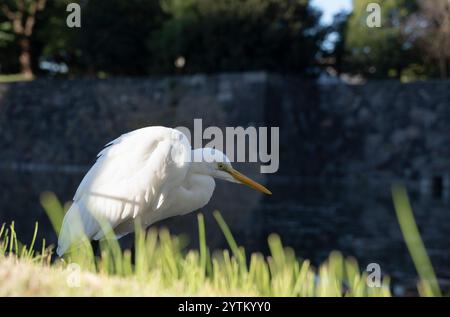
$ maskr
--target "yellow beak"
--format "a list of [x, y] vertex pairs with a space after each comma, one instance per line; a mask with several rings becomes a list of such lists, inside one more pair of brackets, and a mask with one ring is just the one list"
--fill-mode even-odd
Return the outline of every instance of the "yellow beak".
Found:
[[256, 190], [269, 195], [272, 195], [271, 191], [270, 191], [265, 187], [249, 178], [236, 170], [232, 168], [227, 170], [228, 173], [235, 179], [243, 184], [244, 184]]

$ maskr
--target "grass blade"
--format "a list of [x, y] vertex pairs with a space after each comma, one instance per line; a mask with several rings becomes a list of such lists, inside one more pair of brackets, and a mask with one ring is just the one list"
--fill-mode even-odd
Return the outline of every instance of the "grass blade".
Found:
[[423, 295], [436, 296], [442, 296], [431, 262], [428, 256], [415, 221], [407, 193], [405, 188], [397, 185], [392, 187], [393, 198], [395, 209], [402, 233], [415, 266], [421, 280], [422, 288], [427, 293]]

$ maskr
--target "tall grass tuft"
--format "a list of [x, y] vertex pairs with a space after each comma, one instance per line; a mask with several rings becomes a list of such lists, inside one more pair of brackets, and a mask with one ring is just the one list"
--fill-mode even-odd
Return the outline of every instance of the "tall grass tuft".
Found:
[[[339, 251], [332, 252], [327, 260], [316, 268], [307, 260], [299, 260], [293, 249], [285, 247], [277, 234], [271, 234], [267, 240], [270, 254], [254, 253], [247, 255], [244, 248], [238, 245], [225, 221], [219, 212], [215, 211], [213, 215], [228, 244], [229, 249], [211, 251], [207, 246], [204, 216], [200, 212], [197, 216], [198, 222], [199, 249], [186, 249], [179, 237], [171, 235], [167, 229], [156, 230], [152, 228], [146, 232], [137, 221], [136, 226], [134, 254], [129, 250], [122, 250], [115, 237], [112, 229], [106, 224], [102, 224], [106, 237], [100, 242], [99, 253], [95, 255], [90, 243], [84, 243], [64, 256], [64, 260], [56, 260], [52, 265], [63, 269], [72, 263], [78, 264], [82, 271], [94, 273], [98, 276], [117, 277], [129, 282], [136, 281], [142, 285], [150, 285], [161, 294], [187, 296], [196, 294], [270, 296], [391, 296], [389, 277], [385, 276], [381, 282], [381, 287], [369, 287], [366, 272], [362, 272], [355, 258], [345, 258]], [[396, 186], [393, 190], [394, 203], [405, 240], [412, 255], [421, 279], [418, 287], [421, 295], [433, 296], [440, 295], [435, 276], [416, 227], [405, 191]], [[3, 258], [27, 259], [41, 265], [50, 265], [49, 260], [52, 248], [44, 248], [40, 253], [33, 250], [38, 228], [37, 223], [33, 239], [28, 248], [19, 242], [15, 233], [14, 224], [0, 227], [0, 265]], [[40, 199], [58, 234], [63, 214], [63, 207], [54, 195], [47, 193]]]

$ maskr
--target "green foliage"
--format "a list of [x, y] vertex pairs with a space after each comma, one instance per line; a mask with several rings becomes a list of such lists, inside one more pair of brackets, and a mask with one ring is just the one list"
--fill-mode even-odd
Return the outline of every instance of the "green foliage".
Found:
[[[403, 37], [402, 32], [402, 26], [408, 17], [416, 10], [416, 6], [413, 1], [403, 0], [387, 0], [383, 1], [361, 0], [355, 0], [353, 3], [353, 12], [350, 16], [345, 29], [345, 45], [346, 51], [344, 60], [345, 70], [351, 72], [361, 74], [366, 77], [385, 78], [394, 77], [400, 79], [404, 71], [408, 70], [411, 77], [411, 71], [418, 69], [410, 68], [409, 66], [419, 61], [420, 54], [416, 48]], [[369, 14], [366, 10], [369, 3], [379, 3], [381, 10], [381, 27], [367, 27], [366, 20]]]
[[209, 72], [252, 70], [261, 70], [292, 72], [302, 72], [314, 65], [316, 56], [325, 31], [319, 27], [318, 22], [319, 14], [310, 7], [307, 0], [219, 0], [215, 1], [201, 0], [192, 0], [184, 2], [171, 0], [166, 0], [162, 6], [171, 17], [161, 29], [156, 31], [149, 41], [149, 45], [154, 53], [151, 58], [156, 58], [156, 62], [152, 64], [152, 70], [163, 72], [175, 72], [174, 60], [179, 56], [183, 56], [186, 60], [186, 65], [182, 72]]
[[81, 66], [89, 72], [103, 71], [109, 74], [132, 75], [141, 75], [146, 73], [146, 66], [151, 55], [146, 42], [152, 32], [160, 26], [165, 17], [157, 0], [111, 0], [107, 1], [88, 1], [82, 10], [82, 28], [77, 33], [76, 44], [80, 54], [79, 58]]
[[11, 31], [12, 29], [11, 23], [6, 21], [0, 23], [0, 47], [4, 47], [9, 43], [14, 40], [14, 36]]
[[78, 2], [71, 0], [60, 0], [56, 1], [48, 1], [45, 9], [39, 15], [36, 25], [36, 29], [34, 37], [34, 49], [37, 56], [42, 60], [50, 60], [56, 62], [64, 62], [71, 65], [75, 69], [77, 65], [73, 61], [79, 53], [79, 49], [76, 46], [76, 37], [78, 33], [77, 29], [68, 28], [66, 24], [66, 19], [68, 12], [66, 12], [66, 8], [69, 3]]
[[[319, 24], [320, 12], [315, 11], [308, 0], [122, 0], [77, 1], [82, 5], [82, 27], [70, 29], [66, 25], [66, 5], [74, 0], [47, 1], [45, 9], [38, 14], [31, 39], [32, 67], [37, 76], [45, 72], [38, 67], [40, 61], [47, 61], [68, 66], [69, 72], [60, 76], [88, 75], [103, 78], [116, 75], [135, 75], [262, 70], [285, 73], [298, 73], [306, 75], [315, 75], [319, 72], [318, 63], [335, 66], [339, 73], [359, 74], [366, 78], [395, 78], [408, 81], [446, 75], [447, 61], [445, 43], [445, 24], [440, 33], [432, 28], [424, 33], [417, 17], [427, 16], [414, 0], [353, 0], [353, 11], [349, 17], [341, 15], [332, 27], [325, 27]], [[11, 23], [0, 11], [0, 73], [16, 73], [20, 71], [18, 59], [20, 52], [19, 37], [13, 33]], [[366, 26], [367, 5], [373, 2], [380, 3], [382, 28], [370, 28]], [[323, 46], [325, 36], [334, 32], [339, 35], [333, 52]], [[184, 58], [184, 65], [176, 67], [174, 62], [180, 57]], [[8, 0], [8, 4], [14, 9], [16, 0]]]
[[18, 61], [16, 57], [19, 53], [18, 49], [15, 45], [16, 37], [12, 31], [12, 23], [0, 14], [0, 73], [11, 71], [18, 71]]
[[[307, 0], [119, 0], [82, 2], [82, 28], [69, 29], [66, 25], [67, 13], [65, 9], [70, 0], [48, 1], [45, 10], [39, 13], [31, 39], [33, 65], [36, 72], [39, 59], [69, 65], [70, 74], [141, 75], [152, 73], [173, 73], [178, 70], [174, 66], [175, 59], [182, 54], [188, 61], [183, 72], [212, 72], [263, 69], [271, 71], [302, 72], [313, 66], [325, 31], [318, 26], [319, 14], [310, 7]], [[9, 46], [2, 59], [1, 71], [17, 72], [18, 39], [9, 32], [0, 28], [0, 46]], [[10, 1], [11, 8], [15, 8], [14, 1]], [[0, 23], [4, 22], [1, 12]], [[11, 27], [9, 21], [4, 27]]]

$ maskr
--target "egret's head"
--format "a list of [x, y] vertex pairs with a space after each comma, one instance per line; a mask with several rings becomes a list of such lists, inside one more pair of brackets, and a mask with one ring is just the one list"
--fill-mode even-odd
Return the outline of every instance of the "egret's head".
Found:
[[202, 163], [203, 167], [207, 170], [207, 174], [215, 178], [217, 178], [232, 182], [244, 184], [254, 189], [267, 194], [272, 194], [267, 188], [244, 175], [233, 168], [231, 164], [230, 160], [224, 153], [219, 150], [210, 148], [204, 148], [202, 149], [197, 149], [193, 151], [194, 162], [199, 162], [199, 159]]

